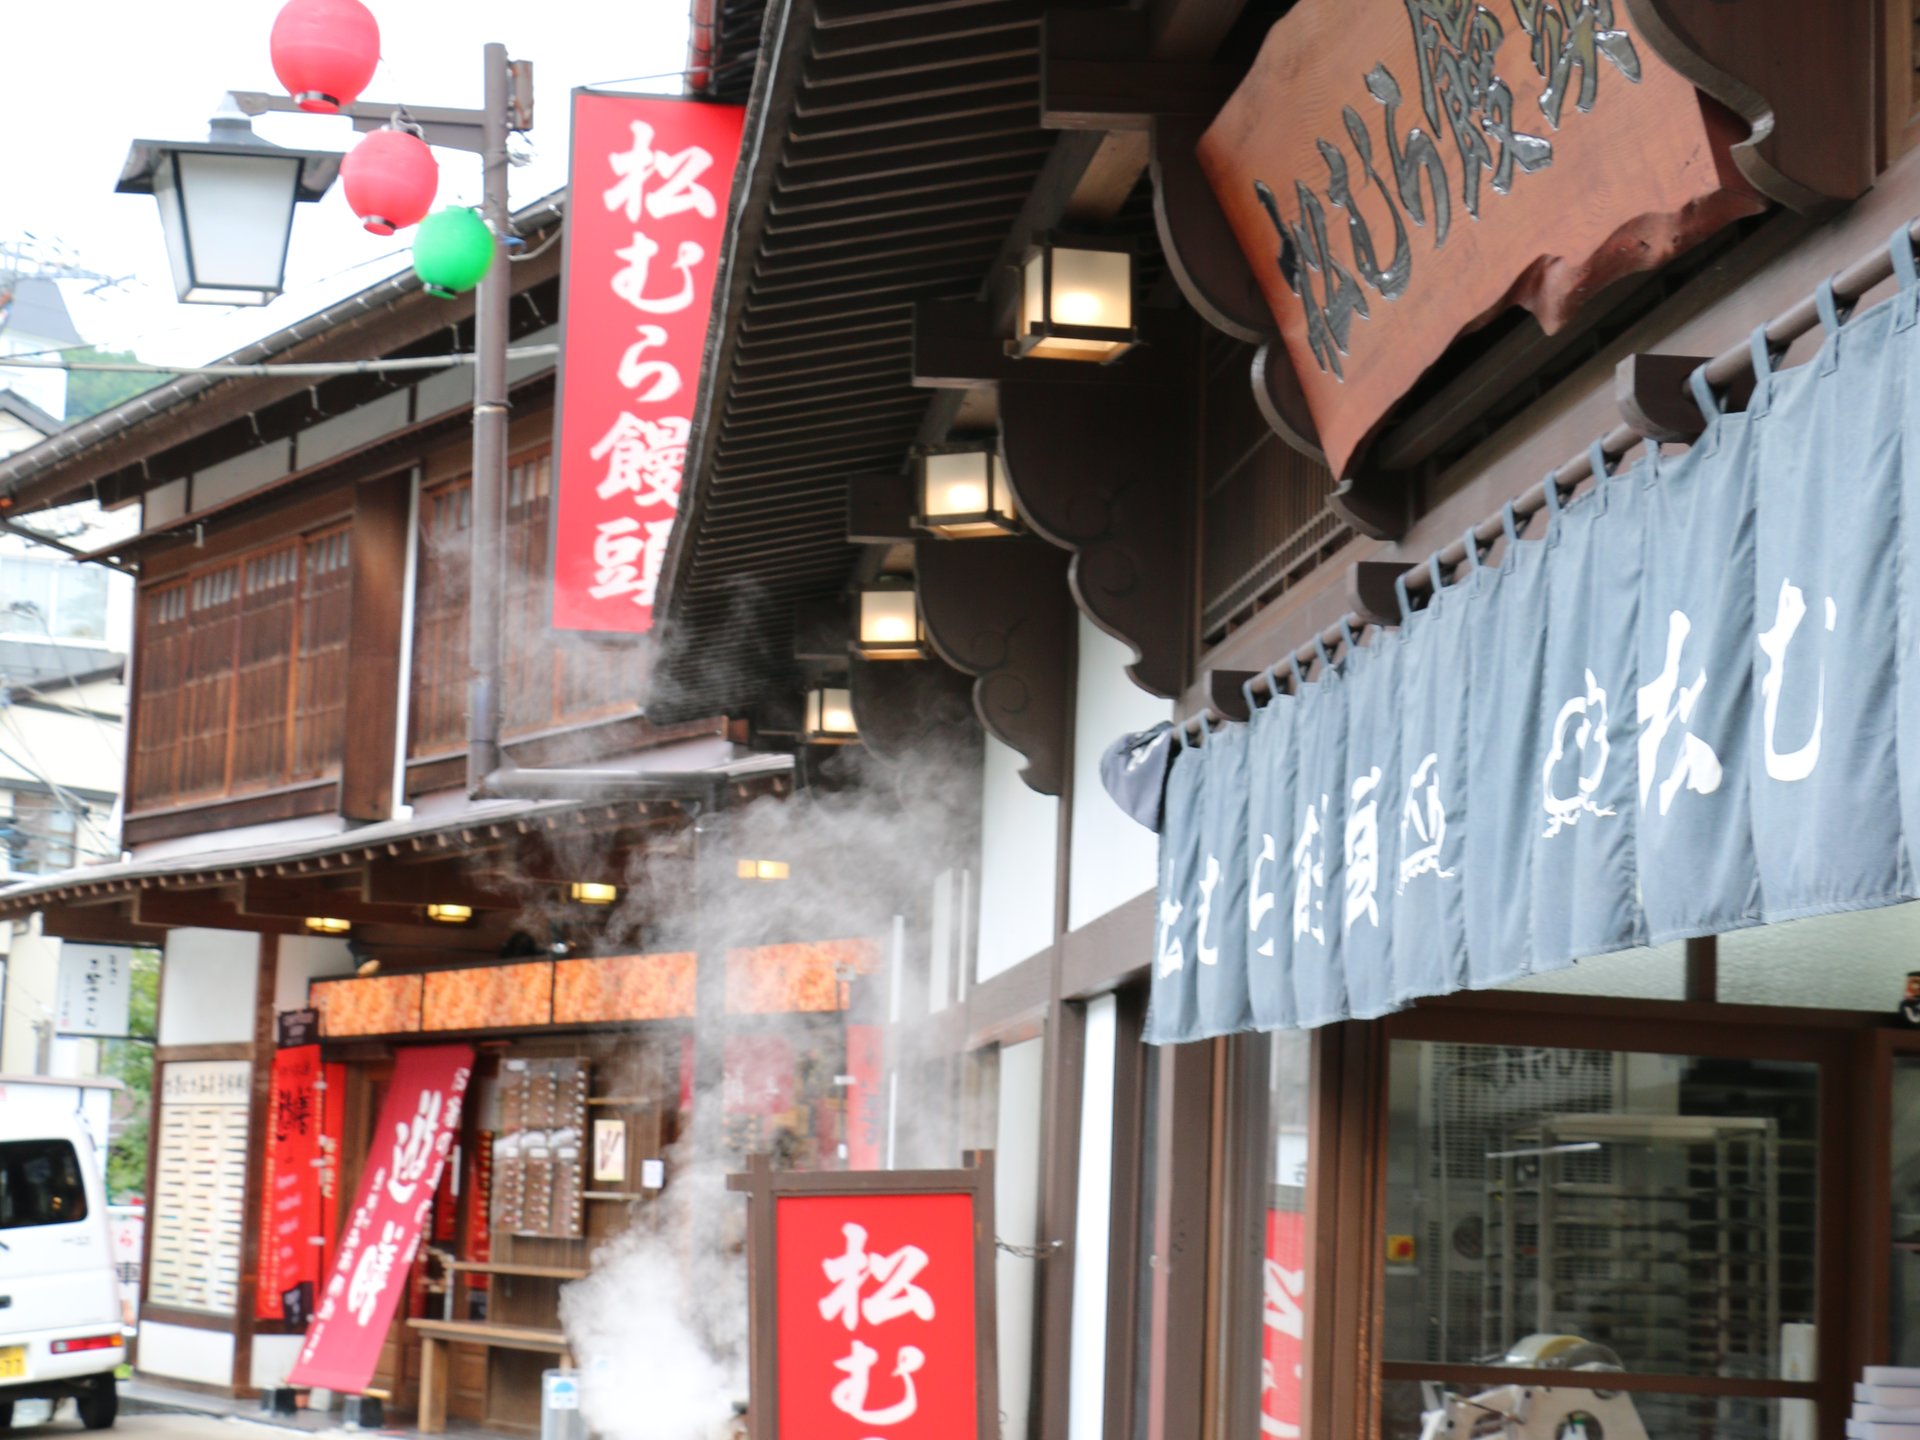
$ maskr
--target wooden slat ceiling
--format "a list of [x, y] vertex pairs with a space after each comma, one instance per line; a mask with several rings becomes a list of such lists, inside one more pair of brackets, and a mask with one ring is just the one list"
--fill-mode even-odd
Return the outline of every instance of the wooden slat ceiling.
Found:
[[766, 112], [758, 167], [772, 177], [740, 210], [734, 265], [750, 267], [743, 288], [736, 277], [717, 338], [723, 394], [705, 407], [702, 473], [689, 475], [682, 553], [669, 598], [673, 643], [657, 674], [649, 713], [660, 719], [740, 707], [791, 681], [793, 606], [840, 592], [857, 555], [845, 541], [845, 481], [850, 475], [899, 470], [916, 439], [933, 393], [910, 385], [911, 308], [915, 300], [977, 297], [1056, 137], [1038, 127], [1039, 0], [973, 0], [899, 5], [863, 0], [790, 0], [783, 47], [803, 46], [796, 76], [763, 75], [748, 129]]

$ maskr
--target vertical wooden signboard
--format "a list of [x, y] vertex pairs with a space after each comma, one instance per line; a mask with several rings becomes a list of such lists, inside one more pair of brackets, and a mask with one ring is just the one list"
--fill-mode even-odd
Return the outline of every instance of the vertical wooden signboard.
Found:
[[967, 1168], [953, 1171], [774, 1172], [765, 1156], [752, 1156], [747, 1173], [730, 1176], [730, 1187], [748, 1196], [748, 1260], [751, 1318], [751, 1440], [999, 1440], [995, 1339], [993, 1189], [991, 1154], [970, 1153]]

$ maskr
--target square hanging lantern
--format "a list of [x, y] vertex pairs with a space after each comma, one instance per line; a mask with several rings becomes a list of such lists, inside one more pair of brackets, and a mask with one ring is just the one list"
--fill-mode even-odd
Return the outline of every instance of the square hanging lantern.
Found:
[[331, 917], [306, 917], [304, 923], [307, 930], [315, 934], [329, 936], [343, 936], [351, 933], [352, 921], [343, 918]]
[[341, 157], [338, 153], [299, 151], [278, 146], [256, 137], [246, 117], [236, 111], [215, 116], [207, 142], [189, 144], [137, 139], [132, 145], [115, 192], [152, 195], [158, 204], [177, 297], [181, 302], [229, 305], [265, 305], [281, 293], [295, 205], [320, 200], [338, 174]]
[[929, 653], [915, 590], [911, 583], [883, 580], [862, 588], [858, 593], [856, 636], [849, 646], [852, 653], [871, 660], [911, 660], [927, 658]]
[[448, 902], [437, 902], [426, 905], [426, 915], [429, 920], [437, 923], [453, 925], [469, 923], [473, 917], [473, 909], [467, 905]]
[[980, 538], [1020, 533], [1022, 528], [1003, 466], [990, 442], [933, 451], [919, 458], [919, 512], [913, 519], [914, 526], [945, 538]]
[[1007, 345], [1008, 353], [1020, 357], [1111, 363], [1139, 342], [1133, 318], [1133, 255], [1126, 243], [1086, 238], [1046, 237], [1033, 244], [1023, 261], [1017, 334]]
[[811, 690], [807, 695], [804, 734], [808, 742], [819, 744], [842, 744], [858, 741], [858, 728], [851, 708], [849, 688], [822, 687]]
[[583, 881], [571, 882], [569, 889], [570, 899], [579, 904], [603, 906], [615, 903], [619, 897], [619, 888], [611, 883]]

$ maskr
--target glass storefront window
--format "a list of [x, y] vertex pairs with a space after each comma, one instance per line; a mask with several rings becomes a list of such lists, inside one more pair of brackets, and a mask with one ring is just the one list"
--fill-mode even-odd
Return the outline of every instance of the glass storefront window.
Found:
[[[1399, 1041], [1391, 1043], [1385, 1230], [1384, 1353], [1389, 1362], [1542, 1368], [1604, 1367], [1643, 1374], [1768, 1380], [1811, 1378], [1814, 1354], [1818, 1067], [1811, 1063], [1699, 1058], [1650, 1053]], [[1688, 1397], [1640, 1392], [1630, 1398], [1649, 1434], [1684, 1433], [1720, 1440], [1774, 1440], [1778, 1401], [1723, 1396]], [[1449, 1403], [1438, 1385], [1426, 1385], [1416, 1403], [1406, 1386], [1387, 1396], [1386, 1436], [1419, 1436], [1428, 1413]]]

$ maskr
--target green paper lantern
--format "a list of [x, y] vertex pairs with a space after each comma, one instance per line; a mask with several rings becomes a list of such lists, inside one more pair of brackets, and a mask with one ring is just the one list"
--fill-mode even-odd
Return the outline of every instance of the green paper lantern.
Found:
[[418, 226], [412, 250], [412, 265], [428, 293], [441, 298], [455, 298], [474, 289], [482, 280], [493, 261], [496, 247], [494, 237], [485, 222], [471, 208], [447, 207], [425, 218]]

